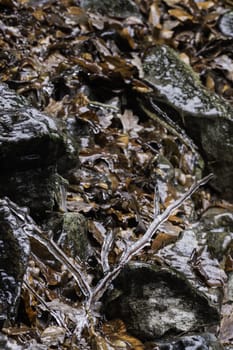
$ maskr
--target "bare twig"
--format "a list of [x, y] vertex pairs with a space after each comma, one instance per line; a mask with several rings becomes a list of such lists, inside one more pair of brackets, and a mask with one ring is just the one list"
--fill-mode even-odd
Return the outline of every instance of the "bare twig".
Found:
[[211, 174], [193, 184], [187, 192], [178, 199], [169, 205], [164, 212], [156, 217], [151, 224], [143, 236], [137, 241], [130, 246], [123, 252], [119, 262], [116, 266], [103, 277], [99, 282], [93, 291], [91, 296], [87, 302], [89, 307], [101, 298], [112, 282], [118, 275], [123, 268], [132, 258], [135, 255], [141, 251], [145, 246], [150, 244], [151, 239], [161, 224], [165, 222], [174, 211], [179, 207], [201, 186], [207, 183], [211, 179], [213, 178], [213, 174]]
[[51, 309], [42, 297], [30, 286], [26, 280], [24, 280], [23, 283], [30, 293], [34, 295], [36, 299], [40, 302], [40, 304], [44, 306], [44, 307], [52, 316], [56, 321], [58, 325], [66, 329], [68, 335], [72, 335], [71, 334], [69, 330], [65, 324], [63, 320], [57, 312]]
[[154, 218], [156, 218], [160, 213], [160, 204], [161, 200], [158, 188], [158, 186], [157, 181], [154, 188]]
[[43, 232], [35, 225], [33, 232], [30, 231], [25, 229], [25, 231], [29, 237], [33, 240], [35, 240], [45, 247], [61, 264], [64, 264], [73, 276], [78, 284], [83, 294], [86, 298], [90, 298], [92, 293], [91, 287], [89, 285], [86, 279], [85, 273], [82, 271], [82, 267], [80, 264], [71, 262], [69, 258], [58, 246], [54, 241], [47, 238], [43, 236]]
[[107, 104], [102, 103], [98, 101], [89, 101], [88, 105], [89, 104], [91, 106], [103, 108], [107, 109], [111, 109], [117, 112], [119, 112], [119, 108], [118, 107]]
[[198, 160], [201, 156], [198, 154], [196, 145], [193, 142], [186, 134], [184, 130], [177, 125], [171, 118], [154, 103], [152, 98], [150, 98], [149, 101], [150, 105], [153, 109], [154, 111], [153, 112], [147, 108], [145, 104], [139, 99], [140, 108], [142, 109], [144, 113], [152, 119], [154, 120], [167, 129], [171, 134], [175, 136], [193, 152], [197, 158]]
[[104, 274], [105, 273], [106, 273], [110, 270], [108, 258], [109, 258], [109, 254], [112, 247], [112, 245], [114, 241], [114, 235], [112, 230], [110, 230], [106, 235], [102, 246], [101, 253], [101, 262]]

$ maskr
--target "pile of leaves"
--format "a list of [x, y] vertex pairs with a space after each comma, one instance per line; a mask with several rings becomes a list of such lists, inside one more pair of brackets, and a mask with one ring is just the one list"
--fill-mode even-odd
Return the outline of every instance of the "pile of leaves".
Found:
[[[127, 243], [136, 241], [143, 235], [154, 217], [188, 189], [196, 178], [194, 156], [190, 150], [159, 124], [149, 119], [138, 110], [134, 100], [134, 90], [146, 93], [148, 88], [142, 82], [141, 58], [148, 46], [164, 43], [170, 45], [180, 53], [180, 57], [197, 71], [206, 87], [233, 102], [232, 38], [226, 36], [219, 30], [219, 19], [229, 8], [227, 3], [218, 1], [170, 0], [157, 1], [147, 0], [135, 1], [140, 11], [140, 15], [123, 18], [111, 14], [86, 11], [78, 1], [66, 0], [61, 1], [45, 0], [1, 0], [0, 5], [0, 43], [1, 47], [0, 78], [20, 94], [26, 96], [34, 106], [48, 114], [66, 121], [72, 131], [72, 135], [80, 144], [80, 167], [69, 175], [69, 189], [67, 199], [67, 210], [81, 213], [88, 219], [88, 232], [95, 256], [85, 265], [94, 284], [103, 274], [98, 268], [106, 236], [113, 238], [109, 262], [113, 265], [117, 262]], [[5, 331], [22, 343], [35, 339], [51, 346], [66, 348], [89, 349], [84, 336], [82, 345], [77, 346], [71, 335], [77, 324], [86, 321], [78, 306], [84, 298], [66, 266], [51, 261], [51, 255], [38, 256], [32, 254], [22, 298], [22, 308], [18, 323], [20, 327], [9, 328]], [[150, 254], [155, 254], [161, 247], [176, 240], [183, 229], [204, 210], [217, 201], [208, 191], [202, 191], [177, 210], [169, 219], [152, 243], [150, 250], [144, 249], [140, 254], [141, 259], [150, 260]], [[95, 347], [104, 350], [104, 337], [109, 339], [109, 348], [117, 348], [117, 344], [128, 344], [128, 349], [143, 349], [140, 341], [128, 335], [122, 321], [104, 323], [101, 329], [103, 337], [95, 334]]]

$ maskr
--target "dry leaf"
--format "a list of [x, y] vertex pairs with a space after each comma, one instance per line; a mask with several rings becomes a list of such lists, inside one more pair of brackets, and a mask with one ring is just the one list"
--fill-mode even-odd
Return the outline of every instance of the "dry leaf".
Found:
[[148, 20], [150, 24], [151, 24], [153, 28], [156, 28], [161, 29], [162, 27], [160, 23], [160, 19], [161, 13], [157, 3], [153, 3], [150, 7], [149, 20]]
[[183, 22], [187, 20], [193, 20], [193, 16], [187, 12], [181, 9], [172, 9], [168, 11], [170, 15], [176, 17], [179, 21]]
[[142, 131], [142, 126], [139, 125], [139, 120], [138, 116], [134, 115], [132, 111], [130, 110], [125, 110], [123, 115], [118, 115], [118, 116], [121, 121], [123, 127], [123, 131], [126, 133], [127, 133], [132, 137], [136, 137], [139, 135], [137, 134], [141, 129]]

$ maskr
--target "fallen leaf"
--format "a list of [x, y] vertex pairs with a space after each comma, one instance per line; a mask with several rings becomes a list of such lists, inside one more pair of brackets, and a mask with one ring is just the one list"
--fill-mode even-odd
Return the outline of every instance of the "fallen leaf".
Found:
[[187, 20], [193, 20], [193, 16], [187, 12], [181, 9], [172, 9], [168, 11], [170, 15], [176, 18], [180, 21], [183, 22]]

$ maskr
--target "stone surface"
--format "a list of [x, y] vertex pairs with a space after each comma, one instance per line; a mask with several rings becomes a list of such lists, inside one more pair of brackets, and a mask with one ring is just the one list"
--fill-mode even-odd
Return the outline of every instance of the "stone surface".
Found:
[[7, 320], [14, 320], [17, 310], [20, 294], [21, 287], [25, 271], [26, 271], [30, 250], [30, 246], [29, 241], [25, 232], [25, 229], [32, 230], [31, 223], [25, 220], [26, 210], [22, 209], [17, 206], [7, 198], [5, 198], [0, 200], [0, 253], [0, 323], [2, 324]]
[[182, 124], [188, 134], [199, 147], [208, 169], [216, 175], [215, 179], [211, 183], [214, 188], [223, 196], [229, 199], [233, 199], [233, 183], [232, 179], [233, 169], [233, 107], [221, 98], [215, 94], [208, 92], [202, 85], [197, 74], [194, 73], [190, 66], [181, 61], [174, 50], [164, 45], [158, 45], [147, 51], [143, 61], [144, 78], [150, 85], [154, 91], [150, 96], [159, 107], [166, 111], [170, 118], [175, 120]]
[[0, 104], [1, 108], [0, 115], [0, 154], [1, 170], [4, 171], [18, 168], [28, 169], [34, 167], [50, 165], [56, 163], [57, 159], [65, 153], [66, 149], [66, 142], [63, 136], [59, 132], [59, 130], [54, 120], [43, 114], [34, 108], [30, 107], [25, 99], [18, 96], [13, 92], [4, 84], [0, 84]]
[[219, 28], [224, 35], [228, 37], [233, 37], [233, 12], [232, 10], [225, 13], [220, 17], [219, 24]]
[[154, 345], [155, 349], [160, 350], [186, 350], [184, 349], [191, 350], [221, 350], [225, 349], [223, 347], [216, 338], [213, 334], [207, 333], [203, 333], [205, 334], [197, 335], [189, 335], [178, 338], [180, 339], [170, 341], [168, 342], [156, 342]]
[[7, 196], [16, 202], [21, 206], [25, 206], [30, 208], [30, 213], [35, 219], [49, 215], [53, 210], [64, 211], [66, 210], [65, 206], [67, 182], [56, 172], [56, 167], [52, 166], [44, 168], [39, 168], [23, 170], [19, 171], [15, 170], [10, 173], [0, 173], [0, 196]]
[[95, 12], [94, 13], [98, 12], [104, 15], [106, 15], [114, 17], [126, 18], [130, 16], [140, 16], [140, 13], [138, 8], [135, 3], [131, 0], [117, 0], [113, 1], [109, 0], [101, 0], [103, 1], [95, 0], [81, 0], [79, 5], [87, 10]]
[[87, 221], [85, 217], [81, 213], [71, 212], [67, 212], [63, 214], [57, 213], [51, 216], [45, 227], [46, 230], [53, 230], [54, 238], [59, 245], [62, 249], [69, 256], [73, 258], [79, 258], [85, 261], [91, 254], [92, 250], [88, 239], [87, 232]]
[[[182, 232], [178, 241], [163, 248], [156, 255], [167, 265], [184, 276], [194, 288], [204, 294], [209, 301], [219, 308], [221, 304], [223, 292], [223, 286], [227, 281], [227, 277], [217, 258], [221, 256], [220, 261], [222, 261], [223, 255], [226, 248], [222, 249], [226, 242], [222, 238], [221, 233], [224, 229], [227, 233], [227, 227], [223, 228], [219, 223], [212, 224], [210, 217], [209, 220], [204, 222], [202, 221], [194, 223], [187, 229]], [[208, 249], [209, 240], [213, 232], [219, 232], [219, 237], [215, 236], [216, 242], [216, 251], [214, 251], [212, 244]], [[222, 245], [221, 250], [217, 249], [218, 245]], [[229, 233], [226, 234], [230, 237]], [[212, 221], [214, 220], [212, 216]]]
[[151, 264], [133, 262], [126, 268], [122, 272], [114, 283], [118, 292], [118, 296], [111, 295], [107, 297], [107, 301], [105, 305], [105, 311], [108, 318], [121, 318], [126, 324], [129, 332], [142, 340], [150, 340], [162, 337], [168, 337], [171, 335], [192, 331], [192, 329], [200, 329], [202, 324], [209, 325], [219, 321], [219, 314], [218, 307], [207, 298], [205, 294], [192, 287], [190, 283], [180, 274], [171, 269]]
[[8, 196], [20, 205], [29, 207], [34, 218], [42, 218], [55, 209], [64, 210], [65, 184], [65, 180], [57, 173], [57, 169], [65, 174], [69, 169], [77, 164], [78, 160], [77, 149], [65, 129], [65, 126], [59, 121], [49, 117], [30, 106], [26, 100], [8, 88], [6, 84], [0, 83], [0, 105], [2, 108], [0, 112], [0, 161], [1, 165], [0, 184], [0, 196]]
[[[228, 278], [221, 266], [224, 266], [225, 259], [228, 254], [232, 255], [233, 243], [233, 212], [219, 207], [212, 207], [203, 214], [199, 221], [193, 223], [188, 229], [184, 230], [177, 241], [166, 246], [150, 257], [150, 263], [132, 262], [122, 272], [114, 283], [115, 289], [106, 296], [105, 311], [109, 318], [120, 318], [124, 320], [129, 331], [137, 337], [143, 340], [161, 338], [165, 340], [181, 332], [201, 332], [203, 323], [212, 331], [211, 327], [219, 325], [220, 314], [223, 298], [223, 290], [230, 303], [232, 299], [232, 278]], [[200, 339], [190, 344], [194, 349], [205, 341]], [[180, 349], [175, 341], [170, 349]]]
[[213, 207], [207, 210], [202, 216], [200, 221], [195, 225], [194, 229], [197, 236], [198, 240], [207, 243], [208, 247], [211, 252], [213, 257], [217, 258], [220, 262], [224, 260], [228, 253], [232, 253], [233, 249], [233, 211], [227, 210], [223, 208]]

